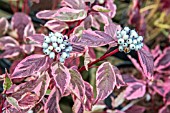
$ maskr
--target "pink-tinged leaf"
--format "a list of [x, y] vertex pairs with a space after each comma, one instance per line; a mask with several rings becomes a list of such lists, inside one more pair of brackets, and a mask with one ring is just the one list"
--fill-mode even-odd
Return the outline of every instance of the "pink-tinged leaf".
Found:
[[108, 62], [105, 62], [101, 64], [97, 70], [96, 75], [96, 81], [97, 93], [96, 102], [100, 100], [103, 100], [112, 92], [116, 85], [116, 78], [114, 70], [112, 65]]
[[32, 41], [38, 44], [39, 44], [39, 45], [41, 48], [44, 41], [44, 36], [46, 35], [42, 34], [36, 34], [31, 36], [25, 37]]
[[44, 26], [48, 28], [54, 32], [62, 32], [64, 30], [69, 28], [67, 24], [64, 22], [63, 22], [56, 20], [51, 20], [47, 22], [47, 24], [46, 22]]
[[2, 17], [1, 19], [0, 17], [0, 36], [2, 33], [2, 35], [6, 33], [8, 29], [9, 25], [8, 20], [6, 18]]
[[80, 58], [75, 56], [71, 57], [70, 57], [66, 59], [64, 65], [68, 68], [70, 68], [74, 66], [79, 66], [80, 62]]
[[112, 37], [113, 37], [114, 40], [117, 40], [116, 35], [117, 30], [121, 30], [121, 26], [114, 23], [110, 23], [110, 24], [104, 26], [104, 32]]
[[31, 23], [31, 18], [24, 13], [17, 12], [17, 14], [16, 12], [12, 18], [11, 22], [12, 28], [17, 30], [18, 38], [21, 39], [23, 38], [24, 34], [24, 30], [27, 25], [27, 24]]
[[109, 24], [112, 20], [109, 18], [108, 18], [106, 14], [98, 12], [94, 13], [91, 13], [92, 17], [92, 26], [97, 29], [100, 30], [101, 23], [103, 23], [105, 25]]
[[86, 95], [85, 108], [86, 110], [91, 111], [93, 103], [94, 96], [93, 93], [93, 88], [89, 83], [84, 81], [85, 87], [85, 97]]
[[13, 106], [11, 107], [13, 107], [18, 110], [19, 108], [18, 102], [15, 98], [11, 97], [6, 97], [7, 102]]
[[91, 47], [88, 48], [89, 50], [88, 54], [90, 55], [91, 59], [94, 59], [92, 60], [96, 59], [96, 54], [94, 50], [94, 48], [89, 48]]
[[[162, 55], [161, 50], [159, 45], [158, 45], [152, 50], [151, 51], [151, 52], [155, 60], [161, 53]], [[154, 63], [155, 65], [155, 62]]]
[[75, 10], [77, 9], [72, 9], [67, 7], [63, 7], [63, 8], [58, 9], [56, 14], [55, 15], [55, 19], [66, 22], [72, 22], [84, 19], [87, 15], [87, 12], [83, 9], [77, 10], [79, 9]]
[[36, 15], [37, 18], [44, 19], [53, 19], [54, 18], [56, 13], [57, 13], [57, 10], [45, 10], [38, 12]]
[[107, 7], [110, 11], [108, 13], [109, 17], [113, 18], [115, 16], [117, 7], [116, 6], [113, 2], [113, 0], [106, 0], [106, 9]]
[[113, 68], [115, 72], [116, 80], [116, 84], [117, 88], [121, 88], [119, 87], [124, 86], [126, 85], [119, 70], [117, 67], [113, 66]]
[[29, 44], [25, 44], [23, 45], [22, 46], [22, 50], [27, 54], [29, 54], [33, 52], [34, 50], [34, 46]]
[[91, 8], [96, 11], [105, 13], [111, 11], [105, 7], [99, 5], [95, 5]]
[[77, 98], [74, 102], [74, 104], [72, 108], [73, 113], [83, 113], [84, 111], [84, 106], [80, 100], [78, 99]]
[[4, 52], [1, 54], [0, 53], [0, 58], [11, 58], [15, 57], [19, 55], [21, 51], [20, 47], [16, 46], [10, 46], [6, 47]]
[[22, 60], [16, 67], [14, 71], [11, 76], [11, 78], [19, 78], [26, 77], [30, 76], [30, 75], [35, 73], [39, 71], [43, 71], [48, 68], [48, 57], [44, 56], [46, 55], [35, 54], [30, 56], [29, 56]]
[[39, 98], [35, 93], [28, 92], [23, 95], [22, 96], [20, 100], [18, 102], [19, 106], [21, 109], [25, 109], [32, 108], [34, 105], [35, 107], [36, 102], [40, 99]]
[[3, 36], [5, 37], [1, 37], [0, 40], [0, 49], [4, 50], [7, 46], [12, 45], [20, 46], [19, 45], [19, 43], [13, 38], [9, 36]]
[[170, 113], [170, 109], [169, 109], [168, 105], [165, 105], [161, 108], [160, 108], [158, 113]]
[[143, 72], [141, 67], [139, 63], [138, 63], [136, 59], [135, 59], [129, 55], [127, 55], [128, 57], [136, 68], [137, 69], [143, 74], [145, 72]]
[[[87, 50], [86, 49], [84, 46], [72, 44], [73, 49], [71, 53], [83, 53]], [[72, 43], [71, 41], [70, 43]]]
[[155, 60], [154, 65], [156, 66], [156, 70], [159, 70], [157, 71], [161, 70], [166, 69], [164, 68], [170, 67], [170, 56], [169, 58], [170, 54], [170, 47], [169, 47], [165, 49], [164, 49], [163, 53]]
[[86, 5], [85, 6], [85, 1], [83, 0], [71, 0], [73, 1], [67, 0], [62, 0], [62, 6], [68, 6], [72, 8], [73, 9], [84, 9]]
[[88, 71], [88, 64], [89, 64], [91, 60], [90, 56], [88, 52], [90, 51], [88, 49], [85, 53], [84, 58], [84, 65], [86, 70]]
[[84, 28], [86, 29], [91, 28], [92, 24], [92, 15], [88, 15], [84, 20]]
[[150, 79], [154, 78], [153, 77], [154, 65], [154, 60], [152, 54], [142, 49], [143, 50], [140, 50], [137, 52], [138, 54], [139, 61], [143, 71], [144, 75]]
[[59, 105], [59, 101], [61, 97], [61, 94], [58, 88], [54, 87], [51, 92], [45, 104], [45, 109], [44, 107], [45, 113], [62, 113], [62, 111], [60, 109]]
[[125, 98], [129, 100], [135, 99], [138, 98], [143, 97], [146, 91], [146, 87], [143, 83], [137, 82], [135, 83], [129, 84], [129, 85], [126, 89], [125, 94]]
[[33, 23], [28, 23], [25, 28], [24, 31], [24, 37], [30, 36], [35, 34], [36, 31], [35, 31]]
[[84, 82], [82, 78], [80, 73], [76, 70], [74, 69], [70, 69], [69, 71], [71, 76], [70, 85], [69, 83], [69, 88], [74, 95], [76, 95], [76, 97], [80, 100], [82, 101], [80, 102], [83, 102], [85, 95], [85, 87]]
[[75, 37], [72, 38], [72, 42], [70, 43], [73, 43], [77, 45], [79, 45], [91, 47], [95, 47], [107, 45], [107, 44], [115, 42], [114, 41], [114, 39], [110, 36], [103, 32], [99, 31], [84, 30], [84, 31], [81, 38]]
[[47, 90], [50, 83], [50, 79], [51, 81], [49, 74], [46, 72], [45, 72], [41, 74], [39, 79], [38, 80], [36, 84], [36, 88], [35, 86], [33, 91], [36, 93], [37, 96], [38, 94], [39, 98], [38, 102], [40, 102], [43, 98], [46, 93]]
[[10, 73], [14, 73], [12, 72], [16, 69], [15, 68], [21, 60], [15, 60], [10, 67]]
[[57, 88], [59, 88], [59, 90], [61, 93], [62, 95], [64, 93], [68, 86], [69, 86], [71, 77], [69, 72], [68, 68], [63, 65], [64, 64], [58, 63], [53, 63], [51, 67], [52, 73], [53, 76], [56, 84]]
[[122, 75], [123, 81], [127, 84], [129, 84], [137, 82], [136, 78], [131, 75], [125, 74]]
[[126, 113], [144, 113], [145, 109], [145, 107], [136, 105], [135, 105], [131, 107], [127, 110], [126, 109]]
[[114, 112], [112, 113], [125, 113], [125, 112], [118, 110], [114, 110]]
[[32, 2], [34, 2], [38, 4], [40, 1], [41, 0], [32, 0]]

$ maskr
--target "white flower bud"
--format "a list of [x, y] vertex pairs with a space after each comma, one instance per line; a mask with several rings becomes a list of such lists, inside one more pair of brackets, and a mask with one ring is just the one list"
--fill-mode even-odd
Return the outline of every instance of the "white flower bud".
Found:
[[48, 48], [51, 52], [54, 48], [53, 46], [49, 46]]
[[50, 58], [53, 59], [55, 58], [55, 53], [53, 52], [52, 51], [49, 55]]
[[123, 43], [124, 45], [124, 39], [120, 38], [122, 39], [118, 39], [118, 44], [122, 45]]
[[58, 47], [58, 44], [56, 43], [52, 43], [52, 45], [54, 48]]
[[54, 34], [55, 33], [51, 32], [49, 34], [50, 37], [54, 36]]
[[139, 43], [143, 41], [143, 37], [141, 36], [140, 35], [137, 39], [138, 43]]
[[136, 45], [135, 49], [137, 52], [140, 48], [140, 45]]
[[121, 33], [121, 31], [117, 31], [117, 33], [116, 31], [117, 35]]
[[57, 42], [61, 44], [62, 42], [63, 44], [63, 38], [62, 37], [58, 37]]
[[132, 39], [128, 39], [127, 42], [129, 44], [133, 43], [132, 42]]
[[140, 49], [144, 46], [143, 43], [141, 43], [139, 44], [140, 48]]
[[51, 42], [50, 37], [46, 36], [44, 38], [44, 42], [49, 43]]
[[56, 31], [55, 35], [58, 39], [58, 37], [63, 37], [63, 35], [61, 33], [57, 32]]
[[130, 28], [129, 27], [124, 27], [124, 29], [126, 32], [127, 34], [130, 30]]
[[70, 44], [68, 41], [64, 41], [63, 44], [67, 45], [71, 45]]
[[70, 49], [67, 47], [65, 50], [65, 52], [70, 52]]
[[134, 44], [130, 44], [130, 49], [133, 50], [134, 50], [136, 46]]
[[67, 53], [67, 57], [65, 58], [69, 58], [70, 57], [70, 53]]
[[117, 37], [118, 39], [122, 37], [121, 34], [117, 34]]
[[131, 38], [137, 38], [138, 36], [139, 35], [135, 32], [131, 32], [130, 37]]
[[124, 30], [122, 30], [121, 33], [122, 36], [126, 34], [126, 31]]
[[61, 58], [62, 57], [63, 59], [67, 58], [67, 53], [66, 52], [62, 52]]
[[126, 47], [129, 45], [126, 43], [125, 43], [121, 46]]
[[61, 56], [59, 60], [61, 63], [64, 63], [65, 59], [64, 60]]
[[119, 46], [119, 48], [118, 48], [120, 52], [124, 51], [123, 48], [123, 46]]
[[47, 49], [44, 49], [43, 52], [47, 55], [49, 55], [51, 51]]
[[58, 46], [62, 49], [65, 49], [66, 45], [65, 47], [65, 44], [60, 44], [60, 46]]
[[130, 37], [128, 35], [124, 35], [123, 38], [125, 40], [126, 40]]
[[55, 50], [57, 53], [61, 52], [61, 48], [60, 47], [56, 47]]
[[69, 51], [71, 52], [73, 49], [73, 47], [72, 46], [68, 46]]
[[44, 42], [42, 46], [42, 48], [48, 48], [48, 44]]
[[133, 44], [137, 45], [135, 44], [137, 44], [137, 40], [135, 38], [133, 41]]
[[51, 42], [54, 42], [52, 43], [57, 42], [57, 37], [53, 36], [49, 39], [51, 39]]

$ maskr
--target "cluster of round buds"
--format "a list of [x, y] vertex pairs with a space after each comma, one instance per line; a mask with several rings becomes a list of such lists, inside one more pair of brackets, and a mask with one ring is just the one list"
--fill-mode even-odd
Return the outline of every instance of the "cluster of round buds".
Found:
[[43, 46], [42, 44], [43, 50], [43, 51], [47, 56], [48, 54], [51, 59], [54, 59], [56, 54], [59, 55], [59, 60], [60, 62], [64, 62], [66, 58], [68, 58], [70, 55], [70, 53], [72, 50], [73, 49], [71, 45], [68, 41], [68, 37], [65, 35], [61, 35], [63, 34], [56, 32], [57, 33], [52, 33], [52, 32], [48, 35], [50, 36], [45, 36], [44, 39]]
[[140, 50], [143, 46], [143, 38], [142, 36], [138, 36], [137, 32], [134, 30], [130, 30], [130, 29], [129, 27], [125, 27], [120, 31], [121, 30], [117, 31], [117, 37], [119, 46], [119, 50], [120, 52], [125, 51], [123, 52], [128, 53], [132, 50], [136, 50], [136, 51]]

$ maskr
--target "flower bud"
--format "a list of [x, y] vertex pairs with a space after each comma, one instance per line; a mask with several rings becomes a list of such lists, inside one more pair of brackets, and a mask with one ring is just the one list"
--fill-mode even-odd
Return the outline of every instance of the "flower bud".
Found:
[[60, 47], [56, 47], [55, 50], [57, 53], [61, 52], [61, 48]]
[[63, 59], [67, 58], [67, 53], [66, 52], [62, 52], [61, 58], [62, 57]]
[[59, 46], [61, 49], [65, 49], [65, 44], [60, 44], [60, 46]]
[[48, 44], [44, 42], [42, 46], [44, 48], [48, 48]]
[[118, 48], [120, 52], [124, 51], [123, 48], [123, 46], [119, 46], [119, 48]]
[[50, 58], [53, 59], [55, 58], [55, 53], [53, 52], [52, 51], [49, 55]]
[[61, 63], [64, 63], [65, 59], [64, 60], [61, 56], [59, 60]]
[[133, 50], [134, 50], [136, 46], [134, 44], [130, 44], [130, 49]]
[[53, 46], [49, 46], [48, 48], [51, 52], [54, 48]]
[[122, 39], [118, 39], [118, 44], [122, 45], [123, 43], [124, 45], [124, 39], [120, 38]]
[[54, 48], [58, 47], [58, 44], [56, 43], [52, 43], [52, 45]]
[[44, 42], [49, 43], [51, 42], [50, 38], [46, 36], [45, 35]]

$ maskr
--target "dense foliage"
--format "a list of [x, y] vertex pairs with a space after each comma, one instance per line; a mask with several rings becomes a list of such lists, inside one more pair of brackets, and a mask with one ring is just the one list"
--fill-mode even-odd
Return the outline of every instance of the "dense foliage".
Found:
[[[120, 17], [120, 8], [119, 4], [128, 4], [121, 1], [113, 0], [53, 0], [49, 1], [53, 4], [52, 10], [50, 8], [34, 11], [33, 12], [31, 6], [36, 5], [42, 7], [43, 0], [19, 0], [15, 2], [10, 2], [10, 6], [13, 12], [12, 18], [8, 19], [4, 17], [0, 17], [0, 58], [11, 63], [9, 67], [5, 67], [2, 71], [3, 72], [0, 76], [0, 80], [3, 86], [3, 90], [0, 96], [0, 113], [24, 113], [28, 112], [41, 113], [58, 113], [67, 112], [82, 113], [86, 112], [119, 113], [170, 113], [169, 104], [170, 106], [170, 76], [170, 54], [169, 39], [167, 38], [170, 27], [170, 21], [164, 23], [167, 19], [166, 15], [169, 15], [170, 8], [168, 0], [158, 0], [154, 3], [148, 0], [133, 0], [126, 15], [124, 24]], [[158, 42], [163, 37], [167, 41]], [[164, 35], [159, 34], [161, 31]], [[21, 2], [22, 6], [18, 6]], [[160, 16], [158, 20], [158, 15]]]

